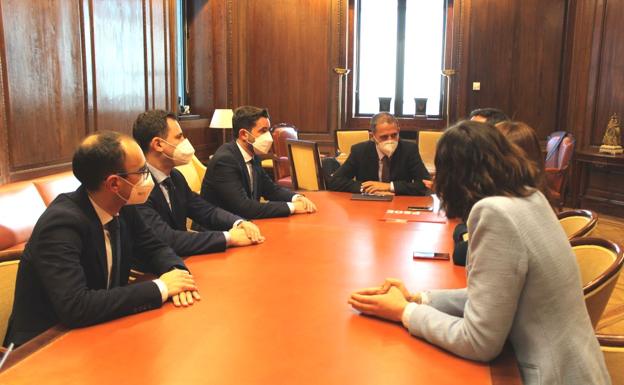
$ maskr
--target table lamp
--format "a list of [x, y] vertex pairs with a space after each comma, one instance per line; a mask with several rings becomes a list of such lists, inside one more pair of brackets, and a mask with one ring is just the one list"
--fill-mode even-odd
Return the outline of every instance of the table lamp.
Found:
[[232, 125], [233, 109], [215, 109], [209, 127], [211, 128], [222, 129], [222, 135], [223, 143], [227, 142], [226, 141], [226, 130], [232, 129]]

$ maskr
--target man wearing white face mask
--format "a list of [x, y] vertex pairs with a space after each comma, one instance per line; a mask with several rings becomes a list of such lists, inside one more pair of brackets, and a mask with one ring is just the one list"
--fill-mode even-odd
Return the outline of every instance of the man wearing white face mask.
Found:
[[405, 195], [424, 195], [429, 192], [428, 185], [431, 178], [422, 161], [416, 144], [399, 139], [399, 127], [397, 119], [385, 111], [374, 116], [371, 121], [371, 140], [354, 145], [347, 160], [327, 181], [328, 189], [335, 191], [341, 191], [384, 195], [388, 194]]
[[[264, 238], [256, 225], [214, 205], [206, 201], [190, 189], [183, 175], [173, 167], [189, 163], [193, 158], [194, 150], [188, 139], [186, 139], [174, 114], [161, 110], [142, 112], [136, 119], [133, 126], [133, 135], [145, 154], [151, 177], [157, 186], [151, 193], [147, 202], [139, 207], [139, 211], [146, 222], [160, 238], [173, 248], [178, 254], [183, 256], [224, 251], [227, 246], [245, 246], [263, 242]], [[186, 224], [188, 217], [206, 231], [187, 231]]]
[[[307, 198], [275, 184], [262, 168], [257, 154], [267, 154], [272, 146], [269, 115], [267, 110], [251, 106], [243, 106], [236, 109], [232, 119], [234, 141], [222, 145], [207, 165], [207, 171], [202, 183], [201, 196], [207, 200], [245, 218], [262, 218], [286, 216], [299, 213], [312, 213], [316, 211], [316, 206]], [[268, 202], [259, 202], [261, 197]]]
[[[132, 138], [115, 132], [103, 132], [87, 137], [73, 156], [73, 172], [82, 185], [74, 192], [61, 194], [54, 200], [38, 220], [20, 261], [17, 277], [14, 305], [5, 341], [20, 345], [57, 323], [70, 327], [81, 327], [160, 307], [170, 296], [176, 305], [189, 305], [200, 298], [193, 279], [179, 256], [169, 247], [155, 237], [153, 232], [145, 225], [134, 205], [146, 201], [153, 186], [140, 148]], [[128, 285], [129, 271], [134, 260], [139, 260], [160, 279]]]

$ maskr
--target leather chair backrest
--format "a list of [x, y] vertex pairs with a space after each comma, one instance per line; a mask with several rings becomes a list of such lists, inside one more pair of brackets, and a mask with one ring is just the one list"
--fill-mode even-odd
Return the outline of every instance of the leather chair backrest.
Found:
[[547, 142], [547, 157], [545, 161], [545, 168], [565, 169], [568, 166], [573, 153], [575, 141], [574, 137], [570, 134], [562, 131], [558, 131], [550, 135]]
[[80, 182], [76, 179], [71, 171], [36, 179], [33, 182], [42, 198], [46, 206], [49, 206], [52, 201], [61, 193], [71, 192], [75, 190], [80, 186]]
[[25, 182], [7, 185], [0, 187], [0, 250], [8, 248], [28, 240], [37, 221], [40, 216], [45, 210], [46, 206], [42, 198], [34, 184], [30, 182]]
[[288, 147], [286, 141], [289, 139], [298, 139], [298, 134], [296, 129], [293, 125], [285, 123], [281, 123], [274, 126], [272, 135], [273, 139], [273, 149], [274, 153], [277, 158], [284, 157], [288, 157]]

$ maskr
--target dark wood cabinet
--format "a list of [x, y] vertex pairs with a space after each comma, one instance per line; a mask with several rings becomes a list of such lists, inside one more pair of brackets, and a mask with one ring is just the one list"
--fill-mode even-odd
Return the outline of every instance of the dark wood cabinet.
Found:
[[606, 214], [620, 216], [624, 216], [624, 155], [612, 155], [599, 153], [596, 145], [577, 152], [575, 159], [575, 183], [573, 183], [573, 203], [575, 207], [591, 209]]

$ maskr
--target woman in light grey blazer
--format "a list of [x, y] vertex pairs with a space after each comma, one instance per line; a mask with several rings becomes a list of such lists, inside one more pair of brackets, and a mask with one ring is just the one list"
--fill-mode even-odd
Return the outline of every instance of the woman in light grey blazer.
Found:
[[467, 288], [451, 290], [435, 290], [410, 294], [399, 280], [387, 280], [381, 287], [359, 290], [352, 295], [348, 302], [360, 312], [403, 323], [410, 333], [465, 358], [481, 361], [493, 360], [500, 352], [508, 339], [515, 350], [524, 384], [610, 384], [609, 376], [585, 306], [580, 276], [573, 252], [565, 235], [546, 199], [536, 188], [538, 170], [491, 125], [475, 122], [461, 122], [447, 130], [438, 143], [435, 162], [436, 168], [435, 189], [449, 218], [459, 217], [467, 221], [470, 240], [467, 269]]

